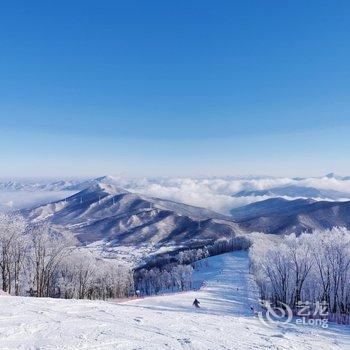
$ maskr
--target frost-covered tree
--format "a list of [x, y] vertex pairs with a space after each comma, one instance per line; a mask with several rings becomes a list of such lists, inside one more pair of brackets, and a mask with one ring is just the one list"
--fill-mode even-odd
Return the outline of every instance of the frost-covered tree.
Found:
[[31, 245], [30, 256], [34, 273], [34, 284], [36, 296], [41, 297], [48, 296], [52, 296], [54, 290], [56, 274], [64, 257], [68, 255], [70, 251], [69, 248], [72, 244], [72, 241], [68, 239], [63, 235], [51, 229], [48, 224], [42, 224], [38, 225], [33, 225], [29, 226], [27, 232], [30, 236], [32, 240]]
[[288, 304], [295, 310], [300, 302], [308, 301], [312, 305], [316, 302], [326, 302], [331, 318], [344, 321], [344, 315], [350, 315], [350, 231], [344, 228], [334, 228], [330, 230], [318, 230], [311, 233], [305, 233], [299, 236], [291, 235], [277, 241], [262, 239], [257, 240], [250, 249], [250, 253], [252, 268], [263, 299], [268, 299], [274, 302], [281, 301]]
[[57, 290], [60, 297], [69, 298], [77, 298], [82, 299], [87, 298], [89, 291], [93, 286], [97, 268], [96, 259], [90, 252], [76, 249], [67, 255], [60, 265], [57, 282]]
[[0, 264], [2, 284], [3, 291], [11, 293], [12, 291], [12, 284], [14, 283], [15, 294], [19, 294], [20, 274], [25, 256], [24, 252], [26, 248], [26, 240], [24, 234], [26, 226], [25, 220], [18, 214], [11, 214], [0, 213]]
[[87, 250], [80, 248], [73, 251], [66, 257], [59, 268], [58, 277], [56, 283], [56, 295], [63, 298], [96, 299], [119, 298], [129, 296], [134, 294], [132, 272], [128, 269], [118, 265], [116, 261], [110, 260], [104, 260], [100, 258], [96, 258], [92, 253]]
[[0, 214], [0, 261], [1, 285], [3, 290], [16, 295], [25, 294], [25, 290], [30, 296], [45, 297], [76, 298], [93, 298], [102, 299], [123, 297], [133, 295], [134, 285], [132, 271], [124, 267], [118, 266], [117, 262], [112, 260], [105, 260], [96, 257], [86, 249], [76, 247], [76, 242], [70, 235], [63, 232], [58, 232], [50, 227], [47, 223], [41, 224], [27, 225], [23, 217], [18, 214]]

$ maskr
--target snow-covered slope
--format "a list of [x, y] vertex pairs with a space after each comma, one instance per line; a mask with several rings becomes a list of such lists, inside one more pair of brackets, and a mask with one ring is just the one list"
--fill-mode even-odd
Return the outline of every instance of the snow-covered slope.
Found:
[[[112, 302], [77, 300], [38, 299], [32, 298], [0, 296], [0, 339], [1, 349], [143, 349], [241, 349], [283, 349], [308, 350], [350, 349], [350, 328], [345, 326], [332, 326], [328, 329], [290, 324], [265, 326], [250, 313], [250, 306], [257, 303], [256, 287], [248, 271], [248, 258], [245, 252], [235, 252], [207, 259], [208, 265], [204, 263], [200, 271], [196, 272], [195, 279], [202, 286], [201, 290], [162, 296], [151, 297], [118, 304]], [[193, 298], [199, 298], [201, 309], [192, 308]]]

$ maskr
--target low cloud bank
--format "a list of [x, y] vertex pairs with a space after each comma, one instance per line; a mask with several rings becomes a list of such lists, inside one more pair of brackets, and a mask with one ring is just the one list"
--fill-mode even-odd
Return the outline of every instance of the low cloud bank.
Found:
[[[144, 194], [150, 196], [164, 198], [196, 206], [204, 207], [221, 213], [228, 214], [230, 209], [245, 205], [250, 203], [267, 199], [272, 197], [267, 195], [261, 196], [256, 196], [234, 197], [234, 194], [241, 191], [266, 190], [272, 189], [276, 187], [292, 186], [311, 187], [322, 190], [333, 190], [341, 192], [338, 200], [343, 200], [350, 197], [350, 181], [324, 177], [326, 178], [309, 178], [303, 179], [281, 178], [179, 178], [157, 179], [143, 179], [130, 181], [126, 179], [119, 179], [119, 185], [127, 188], [132, 191]], [[294, 199], [291, 197], [283, 197], [287, 199]]]
[[[140, 178], [108, 177], [108, 181], [111, 181], [120, 187], [126, 188], [130, 191], [142, 194], [149, 196], [162, 198], [210, 209], [225, 214], [229, 214], [230, 209], [249, 204], [250, 203], [271, 198], [269, 195], [253, 195], [237, 197], [233, 195], [241, 191], [268, 190], [278, 187], [292, 186], [307, 187], [311, 187], [320, 190], [331, 190], [340, 192], [336, 200], [345, 200], [350, 198], [350, 180], [346, 178], [332, 177], [326, 176], [317, 178], [303, 178], [299, 179], [291, 178], [261, 177], [237, 177], [207, 178], [203, 177], [199, 178]], [[24, 208], [63, 198], [74, 193], [65, 191], [14, 191], [8, 192], [0, 191], [0, 210], [5, 211], [15, 208]], [[283, 197], [287, 199], [292, 199], [298, 197]], [[57, 182], [54, 189], [62, 183]]]

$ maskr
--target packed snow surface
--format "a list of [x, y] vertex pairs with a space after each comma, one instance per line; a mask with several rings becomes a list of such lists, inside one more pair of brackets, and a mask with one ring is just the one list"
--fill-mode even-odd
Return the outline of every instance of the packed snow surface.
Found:
[[[301, 349], [350, 349], [350, 327], [331, 325], [328, 329], [291, 324], [285, 325], [270, 324], [270, 328], [262, 324], [256, 316], [252, 315], [251, 306], [257, 308], [258, 295], [252, 278], [248, 272], [249, 263], [247, 253], [243, 252], [234, 252], [206, 259], [195, 273], [195, 286], [201, 286], [200, 290], [139, 299], [121, 303], [99, 301], [42, 299], [18, 297], [0, 296], [0, 349], [7, 349]], [[201, 308], [197, 309], [191, 305], [195, 297], [199, 299]]]

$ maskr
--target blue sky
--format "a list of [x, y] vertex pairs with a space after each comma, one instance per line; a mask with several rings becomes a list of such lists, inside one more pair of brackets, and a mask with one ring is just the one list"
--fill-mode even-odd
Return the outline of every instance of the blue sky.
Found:
[[349, 175], [350, 123], [350, 3], [346, 1], [152, 1], [14, 1], [2, 2], [0, 14], [0, 159], [2, 166], [1, 176], [88, 176], [108, 173], [131, 175], [215, 175], [238, 174], [316, 175], [331, 171]]

